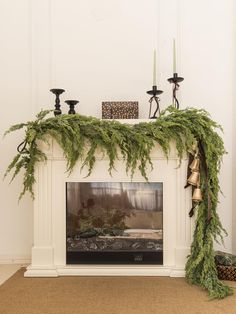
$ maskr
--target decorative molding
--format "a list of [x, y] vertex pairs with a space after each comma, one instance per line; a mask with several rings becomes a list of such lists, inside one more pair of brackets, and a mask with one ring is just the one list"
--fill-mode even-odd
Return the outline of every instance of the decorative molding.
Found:
[[26, 272], [24, 273], [24, 277], [58, 277], [58, 273], [56, 269], [54, 268], [42, 267], [41, 264], [39, 268], [35, 267], [33, 268], [30, 266], [28, 266]]
[[136, 266], [138, 265], [104, 265], [106, 266], [98, 265], [79, 265], [73, 266], [69, 265], [65, 267], [48, 268], [38, 267], [37, 266], [33, 267], [29, 266], [26, 271], [24, 275], [26, 277], [47, 277], [70, 276], [161, 276], [180, 277], [184, 277], [185, 273], [184, 268], [171, 268], [162, 266], [144, 265]]

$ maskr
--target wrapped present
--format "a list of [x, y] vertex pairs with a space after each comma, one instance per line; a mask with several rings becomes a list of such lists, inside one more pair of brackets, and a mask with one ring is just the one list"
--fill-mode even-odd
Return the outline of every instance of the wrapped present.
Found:
[[138, 119], [138, 102], [132, 101], [120, 101], [116, 102], [102, 102], [102, 119]]

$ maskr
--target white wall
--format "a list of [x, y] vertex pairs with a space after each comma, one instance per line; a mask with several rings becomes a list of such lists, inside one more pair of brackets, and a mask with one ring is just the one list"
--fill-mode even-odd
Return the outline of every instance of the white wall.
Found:
[[[78, 111], [83, 114], [101, 117], [101, 101], [106, 100], [138, 100], [140, 107], [140, 119], [148, 116], [148, 99], [146, 92], [152, 85], [152, 59], [153, 49], [157, 46], [158, 70], [158, 85], [165, 92], [161, 97], [161, 108], [165, 107], [171, 103], [171, 88], [166, 79], [172, 75], [172, 38], [176, 37], [177, 43], [178, 65], [179, 73], [186, 78], [181, 87], [181, 99], [182, 107], [190, 106], [203, 107], [211, 113], [213, 118], [220, 122], [225, 129], [224, 138], [226, 147], [229, 153], [224, 159], [221, 178], [221, 184], [225, 197], [221, 197], [219, 211], [224, 225], [230, 236], [225, 240], [227, 250], [232, 251], [232, 197], [233, 93], [232, 75], [233, 59], [233, 0], [201, 0], [197, 1], [189, 0], [128, 0], [69, 0], [21, 0], [1, 0], [1, 23], [8, 28], [1, 27], [4, 42], [1, 60], [4, 60], [1, 71], [4, 75], [1, 94], [2, 102], [1, 110], [2, 114], [1, 133], [12, 123], [25, 120], [42, 108], [53, 107], [53, 96], [48, 92], [51, 87], [60, 87], [67, 90], [62, 99], [80, 99]], [[32, 243], [32, 203], [27, 195], [18, 207], [17, 200], [21, 181], [19, 177], [11, 186], [0, 182], [0, 190], [2, 194], [0, 229], [0, 259], [4, 257], [17, 258], [30, 256], [30, 247]], [[15, 134], [1, 141], [1, 151], [5, 152], [0, 166], [2, 173], [13, 155], [17, 144], [20, 140], [20, 134]], [[63, 105], [64, 112], [68, 109]]]
[[[232, 231], [232, 235], [233, 253], [236, 254], [236, 204], [236, 189], [235, 191], [236, 185], [236, 161], [235, 163], [236, 157], [236, 141], [234, 136], [236, 133], [236, 125], [235, 121], [236, 117], [236, 105], [235, 107], [236, 101], [236, 88], [234, 88], [233, 103], [233, 112], [232, 116], [233, 126], [233, 131], [232, 140], [233, 150], [232, 163], [233, 169], [232, 173], [233, 179], [232, 192], [233, 196], [232, 209], [233, 216], [232, 217], [233, 226]], [[236, 19], [234, 19], [234, 23], [233, 38], [234, 39], [233, 46], [233, 51], [234, 57], [236, 54], [236, 39], [235, 41], [236, 35]], [[233, 74], [235, 74], [236, 72], [236, 58], [234, 58], [233, 63]], [[234, 1], [234, 6], [233, 11], [236, 12], [236, 4]], [[235, 82], [235, 78], [233, 75], [232, 80], [234, 84]]]
[[17, 133], [11, 136], [7, 136], [3, 141], [2, 136], [5, 130], [12, 124], [30, 119], [32, 115], [31, 98], [31, 67], [30, 12], [30, 4], [29, 0], [19, 1], [0, 0], [0, 7], [1, 17], [0, 20], [0, 29], [1, 47], [0, 51], [1, 69], [0, 115], [1, 119], [0, 130], [0, 149], [1, 153], [0, 172], [0, 193], [1, 197], [0, 210], [0, 262], [9, 262], [18, 260], [23, 261], [29, 258], [30, 254], [30, 248], [32, 244], [32, 201], [27, 195], [18, 206], [18, 196], [22, 188], [22, 176], [18, 178], [9, 186], [9, 178], [2, 182], [3, 175], [8, 164], [16, 153], [16, 147], [20, 142], [23, 134]]
[[184, 85], [183, 98], [183, 102], [187, 105], [203, 108], [209, 111], [212, 117], [223, 126], [224, 130], [223, 138], [228, 155], [224, 156], [220, 179], [221, 188], [224, 195], [220, 195], [220, 203], [218, 208], [222, 223], [228, 232], [229, 236], [225, 239], [225, 250], [230, 250], [232, 245], [232, 165], [233, 161], [232, 157], [233, 149], [233, 81], [233, 64], [234, 60], [233, 49], [233, 14], [235, 14], [233, 1], [213, 1], [209, 0], [191, 1], [184, 0], [182, 3], [181, 17], [182, 23], [182, 68], [186, 81]]

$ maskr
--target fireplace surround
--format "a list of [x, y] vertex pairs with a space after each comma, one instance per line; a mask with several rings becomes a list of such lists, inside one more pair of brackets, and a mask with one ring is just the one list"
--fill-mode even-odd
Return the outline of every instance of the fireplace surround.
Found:
[[[193, 223], [188, 216], [188, 212], [191, 205], [190, 191], [184, 189], [187, 167], [187, 158], [184, 158], [180, 166], [174, 143], [171, 147], [168, 161], [158, 145], [152, 150], [151, 157], [154, 167], [147, 170], [149, 182], [162, 182], [163, 186], [163, 265], [118, 264], [67, 264], [66, 259], [66, 182], [131, 182], [130, 175], [126, 173], [125, 164], [121, 157], [116, 161], [115, 170], [111, 176], [108, 171], [108, 158], [97, 150], [95, 167], [91, 175], [86, 177], [87, 173], [86, 169], [81, 170], [81, 165], [79, 161], [71, 174], [66, 173], [66, 160], [61, 149], [53, 139], [49, 138], [49, 144], [39, 143], [42, 149], [47, 156], [47, 161], [38, 163], [36, 170], [36, 176], [34, 210], [34, 243], [32, 249], [32, 260], [25, 273], [25, 277], [54, 277], [62, 275], [118, 275], [155, 276], [159, 275], [168, 276], [184, 276], [186, 257], [189, 253], [193, 228]], [[132, 182], [146, 182], [137, 169], [134, 174]], [[124, 120], [121, 122], [136, 123], [141, 120]]]

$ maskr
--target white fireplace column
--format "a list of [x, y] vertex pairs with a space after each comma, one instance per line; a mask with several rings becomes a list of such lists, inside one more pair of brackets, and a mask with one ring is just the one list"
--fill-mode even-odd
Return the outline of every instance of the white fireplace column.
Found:
[[186, 184], [187, 174], [188, 160], [184, 159], [182, 164], [177, 170], [177, 181], [176, 179], [177, 197], [176, 202], [177, 202], [176, 225], [177, 226], [176, 231], [176, 248], [175, 250], [176, 254], [175, 259], [175, 263], [176, 269], [182, 269], [185, 264], [186, 260], [186, 256], [190, 253], [190, 246], [192, 241], [192, 237], [194, 228], [194, 224], [195, 222], [194, 217], [190, 218], [189, 216], [189, 212], [192, 206], [191, 191], [191, 187], [184, 189], [184, 187]]
[[[81, 170], [81, 165], [79, 161], [70, 176], [66, 173], [66, 160], [61, 149], [56, 142], [50, 139], [50, 146], [40, 142], [41, 148], [47, 156], [47, 161], [38, 163], [36, 167], [36, 176], [34, 210], [34, 244], [32, 250], [32, 262], [25, 273], [25, 277], [44, 276], [75, 275], [118, 275], [155, 276], [159, 275], [166, 276], [184, 276], [186, 257], [189, 253], [192, 231], [192, 223], [188, 215], [191, 205], [191, 194], [190, 189], [184, 189], [186, 181], [187, 166], [188, 160], [184, 159], [180, 167], [175, 147], [171, 145], [171, 150], [167, 161], [160, 147], [156, 145], [151, 154], [154, 169], [148, 168], [148, 177], [150, 182], [163, 182], [163, 265], [131, 265], [66, 265], [66, 182], [130, 182], [130, 176], [126, 174], [125, 163], [121, 158], [117, 161], [111, 177], [107, 170], [109, 163], [107, 156], [103, 158], [101, 153], [97, 152], [95, 165], [91, 175], [86, 177], [87, 169]], [[146, 182], [138, 170], [134, 173], [133, 182]]]
[[[44, 151], [47, 155], [48, 159], [46, 163], [41, 162], [37, 164], [35, 176], [37, 181], [34, 188], [35, 197], [34, 204], [34, 244], [32, 250], [32, 259], [31, 266], [28, 267], [25, 275], [26, 277], [29, 272], [31, 276], [57, 276], [56, 268], [54, 264], [54, 251], [52, 237], [52, 206], [51, 199], [52, 179], [51, 170], [52, 166], [51, 155], [52, 150], [47, 147], [41, 146], [44, 147]], [[43, 269], [43, 274], [38, 271], [38, 269]]]

